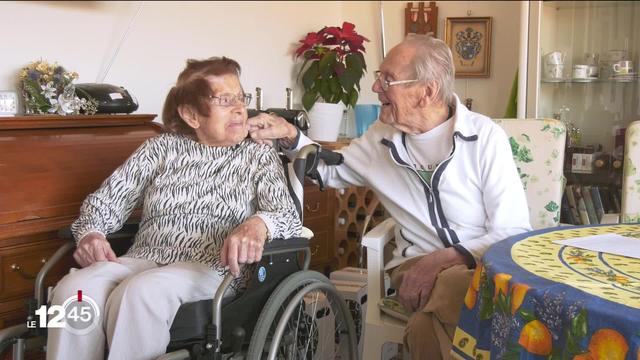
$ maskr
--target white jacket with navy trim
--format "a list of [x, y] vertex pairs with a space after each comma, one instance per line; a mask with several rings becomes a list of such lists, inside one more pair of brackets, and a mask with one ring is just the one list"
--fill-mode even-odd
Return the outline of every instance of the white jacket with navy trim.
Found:
[[[526, 197], [513, 158], [508, 138], [502, 128], [485, 116], [470, 111], [456, 98], [456, 110], [452, 119], [454, 123], [453, 148], [449, 157], [438, 165], [429, 184], [422, 180], [409, 159], [403, 142], [406, 135], [390, 126], [377, 120], [362, 137], [354, 140], [340, 151], [344, 156], [344, 163], [339, 166], [326, 166], [321, 163], [318, 169], [325, 184], [331, 187], [366, 186], [374, 190], [384, 207], [396, 221], [396, 248], [393, 259], [386, 267], [393, 267], [414, 256], [427, 254], [439, 249], [452, 246], [467, 257], [470, 264], [475, 265], [489, 246], [512, 235], [531, 230]], [[302, 135], [292, 152], [313, 141]]]

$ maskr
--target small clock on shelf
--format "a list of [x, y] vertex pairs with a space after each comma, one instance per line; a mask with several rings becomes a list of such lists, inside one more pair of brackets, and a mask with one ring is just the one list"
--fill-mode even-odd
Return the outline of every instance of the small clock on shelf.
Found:
[[0, 91], [0, 116], [10, 116], [18, 114], [18, 96], [17, 92], [13, 91]]

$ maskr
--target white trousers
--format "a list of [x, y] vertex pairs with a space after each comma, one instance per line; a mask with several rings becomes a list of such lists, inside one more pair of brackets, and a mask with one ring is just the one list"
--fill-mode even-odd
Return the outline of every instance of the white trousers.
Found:
[[77, 294], [78, 290], [95, 301], [100, 310], [101, 324], [87, 334], [78, 335], [64, 329], [49, 328], [47, 346], [47, 360], [56, 359], [62, 360], [75, 359], [97, 360], [105, 357], [105, 339], [108, 346], [108, 360], [122, 359], [141, 360], [154, 359], [164, 353], [170, 339], [169, 330], [180, 304], [212, 298], [223, 278], [217, 272], [202, 264], [184, 262], [161, 266], [151, 261], [121, 257], [121, 263], [109, 262], [99, 262], [82, 269], [73, 269], [54, 287], [51, 305], [62, 305], [66, 299]]

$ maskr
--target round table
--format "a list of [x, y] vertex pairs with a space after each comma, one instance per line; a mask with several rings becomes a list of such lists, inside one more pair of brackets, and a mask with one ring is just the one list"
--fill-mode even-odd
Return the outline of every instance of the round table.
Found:
[[486, 252], [475, 273], [467, 294], [453, 342], [452, 357], [460, 359], [616, 359], [640, 360], [640, 259], [597, 252], [557, 244], [552, 241], [608, 233], [614, 233], [636, 238], [640, 247], [640, 224], [619, 224], [572, 227], [560, 227], [533, 231], [515, 236], [494, 245]]

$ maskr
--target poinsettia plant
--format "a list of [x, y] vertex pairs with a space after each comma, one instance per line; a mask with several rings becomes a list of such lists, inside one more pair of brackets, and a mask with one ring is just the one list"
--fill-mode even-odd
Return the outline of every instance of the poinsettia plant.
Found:
[[320, 31], [308, 33], [305, 38], [299, 41], [301, 44], [295, 52], [296, 58], [304, 57], [304, 62], [298, 75], [304, 89], [302, 104], [306, 110], [310, 110], [319, 99], [327, 103], [337, 103], [341, 102], [347, 106], [355, 106], [359, 95], [360, 87], [360, 81], [366, 71], [364, 42], [369, 40], [355, 31], [355, 25], [348, 22], [343, 22], [342, 27], [324, 27]]

